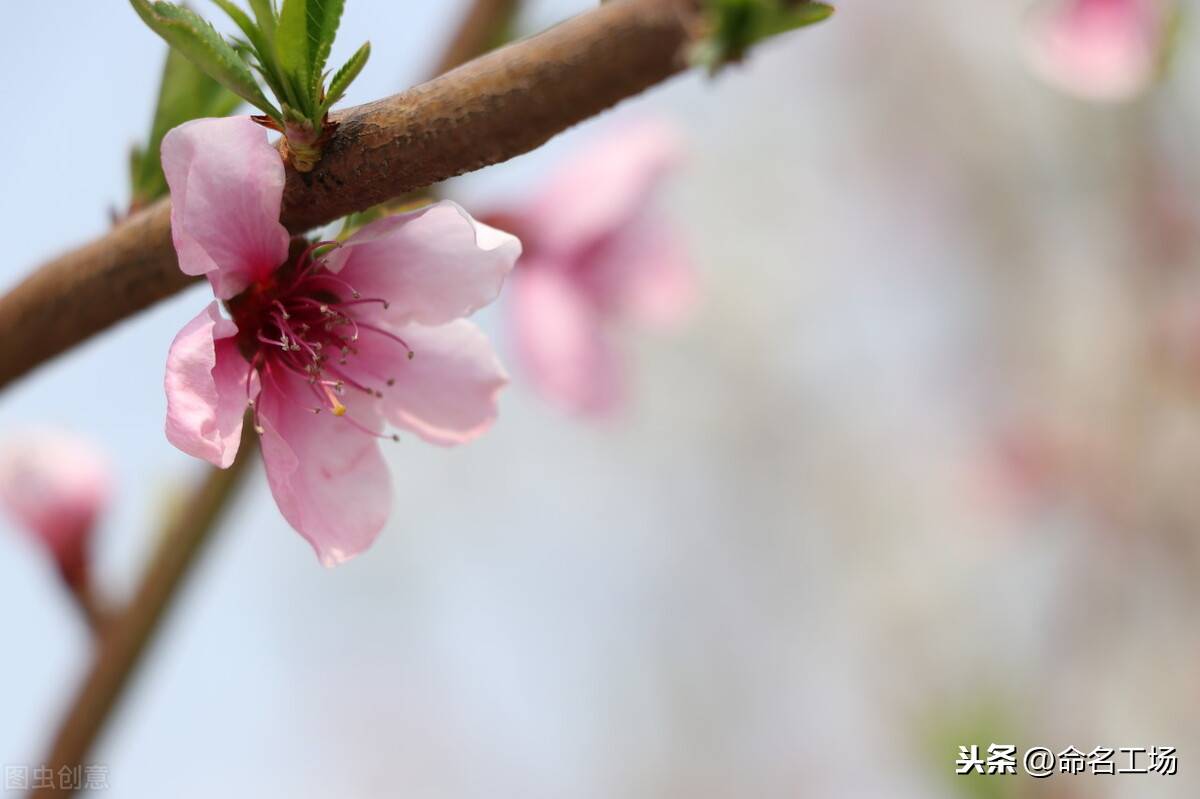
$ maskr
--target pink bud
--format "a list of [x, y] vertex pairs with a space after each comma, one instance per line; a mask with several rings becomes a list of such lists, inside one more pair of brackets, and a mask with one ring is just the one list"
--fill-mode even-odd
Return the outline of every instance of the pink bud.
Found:
[[111, 466], [102, 453], [91, 443], [64, 432], [50, 431], [31, 431], [9, 440], [0, 449], [0, 504], [17, 524], [24, 528], [51, 551], [67, 583], [78, 588], [86, 579], [90, 534], [98, 517], [107, 504], [111, 485]]
[[1113, 101], [1131, 98], [1147, 87], [1156, 75], [1165, 43], [1170, 7], [1168, 0], [1052, 0], [1032, 16], [1028, 45], [1031, 65], [1046, 81], [1063, 90], [1087, 99]]

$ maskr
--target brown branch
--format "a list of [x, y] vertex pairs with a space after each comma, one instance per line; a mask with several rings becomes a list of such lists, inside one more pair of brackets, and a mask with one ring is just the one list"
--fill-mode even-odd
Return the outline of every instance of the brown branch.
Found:
[[[335, 114], [339, 127], [316, 170], [303, 175], [289, 170], [281, 219], [291, 231], [300, 232], [445, 179], [503, 161], [536, 148], [556, 134], [684, 69], [683, 51], [696, 30], [700, 15], [698, 0], [613, 0], [536, 36], [489, 53], [442, 76], [397, 95]], [[97, 240], [47, 263], [0, 299], [0, 386], [126, 317], [182, 289], [191, 280], [179, 272], [170, 239], [168, 202], [164, 200], [146, 209]]]
[[[61, 767], [83, 766], [92, 746], [142, 658], [173, 598], [191, 570], [248, 464], [253, 458], [257, 443], [252, 424], [246, 423], [240, 450], [235, 463], [227, 470], [211, 469], [184, 507], [180, 508], [164, 532], [162, 543], [150, 564], [135, 595], [121, 614], [110, 617], [100, 638], [92, 666], [60, 726], [49, 755], [41, 764], [52, 769], [56, 779]], [[42, 798], [70, 796], [71, 786], [59, 786], [34, 791], [30, 796]]]
[[505, 27], [514, 19], [520, 0], [475, 0], [455, 31], [431, 77], [436, 77], [494, 48]]
[[191, 279], [179, 272], [171, 240], [169, 203], [161, 202], [136, 215], [98, 239], [45, 264], [0, 299], [0, 386], [131, 314], [184, 288]]
[[111, 609], [107, 605], [93, 583], [90, 581], [83, 585], [70, 588], [75, 603], [93, 635], [98, 637], [102, 635], [111, 619]]

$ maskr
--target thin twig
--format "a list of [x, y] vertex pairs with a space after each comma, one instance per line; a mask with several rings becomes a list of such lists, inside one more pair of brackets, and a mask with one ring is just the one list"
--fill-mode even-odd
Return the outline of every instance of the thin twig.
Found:
[[[56, 782], [61, 767], [75, 768], [84, 764], [93, 744], [141, 660], [162, 620], [215, 527], [249, 462], [253, 460], [257, 444], [251, 423], [244, 424], [241, 448], [234, 464], [227, 470], [212, 469], [164, 531], [159, 548], [147, 569], [137, 592], [123, 612], [111, 618], [98, 642], [94, 661], [59, 728], [49, 754], [41, 765], [51, 768]], [[32, 791], [31, 796], [41, 799], [70, 796], [71, 785], [57, 784], [53, 787]]]
[[[289, 170], [281, 220], [291, 231], [300, 232], [442, 180], [526, 153], [560, 132], [684, 69], [683, 51], [694, 34], [700, 13], [697, 0], [613, 0], [536, 36], [501, 48], [403, 93], [336, 114], [339, 126], [316, 170], [302, 175]], [[0, 299], [0, 387], [118, 321], [184, 288], [191, 280], [179, 272], [170, 237], [169, 202], [164, 200], [137, 214], [96, 241], [49, 262]]]
[[93, 635], [99, 638], [104, 632], [112, 618], [112, 610], [106, 604], [93, 583], [89, 581], [84, 585], [71, 589], [72, 596], [81, 614], [88, 625]]

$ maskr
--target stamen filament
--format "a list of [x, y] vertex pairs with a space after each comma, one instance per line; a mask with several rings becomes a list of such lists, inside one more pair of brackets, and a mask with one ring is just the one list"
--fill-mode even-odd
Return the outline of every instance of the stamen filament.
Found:
[[415, 353], [405, 340], [399, 336], [387, 330], [377, 326], [363, 322], [359, 322], [357, 326], [363, 329], [371, 331], [389, 338], [397, 342], [404, 347], [408, 354], [410, 360], [414, 357]]
[[346, 407], [335, 394], [328, 381], [322, 381], [322, 388], [330, 404], [331, 412], [336, 416], [341, 417], [345, 416], [347, 409]]

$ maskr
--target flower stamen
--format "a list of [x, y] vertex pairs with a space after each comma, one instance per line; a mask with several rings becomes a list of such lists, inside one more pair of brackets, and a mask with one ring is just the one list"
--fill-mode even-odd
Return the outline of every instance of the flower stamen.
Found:
[[322, 386], [324, 393], [330, 404], [330, 409], [333, 414], [338, 417], [344, 417], [347, 411], [347, 408], [336, 395], [333, 389], [330, 385], [323, 383]]

